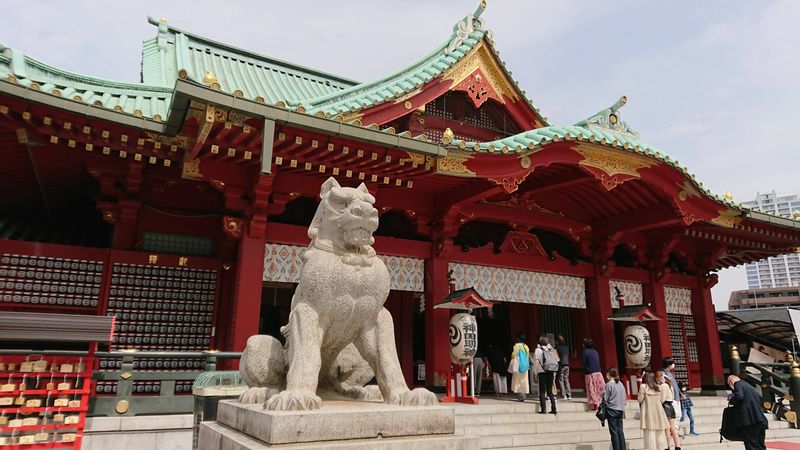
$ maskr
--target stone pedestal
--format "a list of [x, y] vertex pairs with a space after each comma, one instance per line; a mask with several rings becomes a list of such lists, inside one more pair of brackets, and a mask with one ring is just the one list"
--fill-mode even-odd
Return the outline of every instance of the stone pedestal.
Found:
[[452, 408], [441, 406], [405, 407], [366, 402], [325, 401], [321, 409], [313, 411], [267, 411], [259, 404], [242, 404], [235, 401], [221, 401], [218, 408], [217, 422], [203, 422], [200, 427], [199, 449], [249, 450], [270, 448], [357, 449], [386, 448], [398, 450], [425, 448], [429, 449], [476, 450], [480, 448], [478, 438], [455, 435], [455, 414]]

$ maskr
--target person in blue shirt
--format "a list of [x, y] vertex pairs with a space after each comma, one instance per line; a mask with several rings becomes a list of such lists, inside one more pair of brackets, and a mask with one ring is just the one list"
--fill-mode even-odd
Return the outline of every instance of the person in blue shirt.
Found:
[[700, 435], [695, 430], [695, 422], [692, 411], [693, 403], [691, 398], [688, 392], [688, 385], [684, 382], [679, 383], [681, 392], [680, 397], [681, 408], [683, 412], [683, 416], [681, 417], [680, 422], [684, 422], [688, 416], [690, 426], [690, 430], [689, 434], [695, 436]]

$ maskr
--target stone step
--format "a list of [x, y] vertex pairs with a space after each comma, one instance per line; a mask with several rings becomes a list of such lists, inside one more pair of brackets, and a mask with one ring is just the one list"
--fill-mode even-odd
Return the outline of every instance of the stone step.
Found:
[[290, 444], [271, 446], [217, 422], [202, 422], [200, 425], [199, 450], [266, 450], [276, 448], [318, 450], [369, 450], [377, 448], [392, 450], [416, 450], [422, 448], [434, 450], [476, 450], [480, 449], [478, 440], [473, 437], [448, 435], [384, 438], [311, 442], [303, 444]]
[[[536, 439], [537, 435], [509, 436], [507, 440], [494, 437], [481, 439], [482, 448], [489, 448], [501, 450], [611, 450], [608, 431], [604, 429], [604, 433], [583, 433], [579, 435], [580, 440], [575, 439], [576, 433], [571, 433], [569, 437], [558, 442], [544, 438]], [[732, 448], [744, 448], [740, 443], [719, 442], [719, 435], [717, 431], [713, 431], [696, 436], [689, 436], [682, 439], [682, 448], [687, 449], [698, 447], [711, 449]], [[780, 439], [784, 438], [800, 439], [800, 430], [789, 428], [771, 429], [767, 431], [767, 439]], [[625, 432], [628, 450], [639, 450], [643, 448], [643, 442], [641, 438], [641, 430], [628, 432], [627, 428]], [[503, 442], [507, 441], [508, 445], [496, 446]], [[568, 438], [571, 442], [562, 442]]]
[[[477, 407], [473, 405], [455, 404], [451, 404], [456, 410], [456, 414], [487, 414], [504, 413], [527, 412], [537, 412], [539, 409], [539, 404], [538, 397], [529, 396], [525, 402], [518, 402], [511, 399], [507, 399], [499, 400], [491, 399], [482, 403]], [[693, 399], [694, 403], [693, 412], [701, 414], [705, 413], [709, 409], [714, 409], [718, 411], [727, 406], [727, 401], [725, 398], [713, 397], [701, 397], [697, 399]], [[583, 401], [576, 399], [574, 400], [561, 400], [557, 401], [557, 409], [561, 412], [580, 412], [593, 411], [592, 407]], [[638, 410], [639, 406], [637, 400], [628, 400], [626, 403], [626, 410]], [[549, 400], [547, 403], [549, 410]]]
[[[455, 422], [457, 427], [472, 427], [486, 425], [525, 424], [525, 425], [548, 424], [558, 427], [563, 423], [590, 422], [599, 424], [593, 412], [560, 412], [556, 415], [546, 414], [540, 414], [529, 412], [482, 414], [462, 414], [460, 410], [456, 412]], [[719, 424], [722, 408], [702, 408], [697, 411], [693, 411], [696, 424], [712, 423]], [[627, 408], [625, 419], [638, 421], [640, 413], [637, 405], [636, 409]], [[684, 422], [679, 422], [680, 425], [690, 426], [687, 418]], [[774, 415], [768, 414], [767, 418], [774, 419]]]

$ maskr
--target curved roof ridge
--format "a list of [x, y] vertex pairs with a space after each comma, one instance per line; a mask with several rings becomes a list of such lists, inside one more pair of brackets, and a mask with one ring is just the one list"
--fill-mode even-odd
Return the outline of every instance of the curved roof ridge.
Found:
[[388, 75], [333, 93], [307, 100], [305, 106], [309, 106], [313, 112], [318, 111], [333, 115], [348, 112], [354, 112], [364, 108], [382, 103], [409, 93], [431, 80], [439, 76], [452, 67], [474, 48], [489, 31], [480, 17], [486, 7], [486, 1], [482, 0], [475, 12], [464, 17], [454, 25], [453, 30], [446, 41], [420, 59]]
[[[18, 50], [0, 44], [0, 52], [12, 52], [12, 56], [3, 58], [10, 63], [8, 73], [17, 78], [27, 78], [38, 82], [47, 81], [56, 84], [63, 84], [67, 81], [82, 83], [91, 86], [137, 91], [144, 89], [156, 92], [172, 94], [174, 88], [147, 84], [136, 82], [130, 82], [106, 79], [83, 74], [64, 69], [58, 68], [31, 57]], [[43, 77], [38, 79], [28, 73], [28, 68], [34, 68], [39, 70]], [[21, 62], [26, 66], [22, 68], [16, 66]]]
[[360, 82], [342, 76], [283, 60], [271, 57], [252, 51], [224, 43], [174, 27], [165, 22], [160, 21], [148, 16], [148, 22], [153, 25], [159, 26], [163, 25], [174, 34], [182, 34], [198, 42], [215, 47], [223, 51], [258, 60], [266, 64], [274, 64], [309, 74], [337, 81], [344, 84], [354, 85], [358, 85]]

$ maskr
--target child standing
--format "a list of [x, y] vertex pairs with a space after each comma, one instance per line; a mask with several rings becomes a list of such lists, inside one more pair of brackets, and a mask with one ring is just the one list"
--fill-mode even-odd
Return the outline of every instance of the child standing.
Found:
[[695, 431], [694, 420], [692, 409], [693, 403], [691, 398], [688, 392], [688, 385], [684, 382], [679, 383], [681, 392], [680, 397], [681, 407], [684, 412], [683, 416], [679, 422], [684, 422], [688, 415], [690, 423], [690, 430], [689, 434], [695, 436], [700, 435]]

